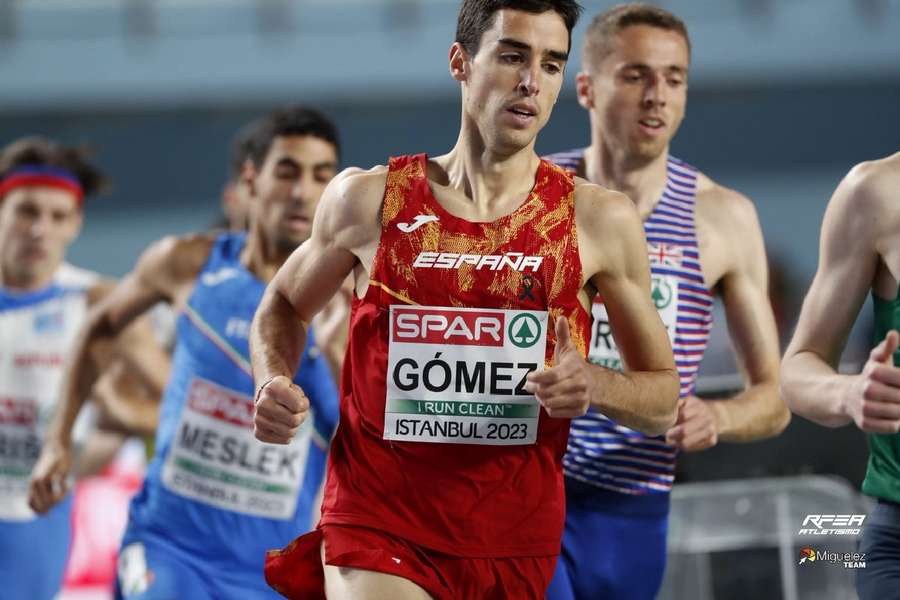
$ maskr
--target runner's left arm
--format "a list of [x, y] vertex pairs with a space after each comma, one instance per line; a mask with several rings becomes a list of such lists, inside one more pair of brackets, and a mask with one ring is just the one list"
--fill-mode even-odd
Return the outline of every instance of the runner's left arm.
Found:
[[[576, 213], [579, 247], [584, 277], [589, 283], [585, 289], [599, 291], [606, 305], [614, 338], [627, 368], [622, 372], [591, 364], [583, 357], [569, 351], [558, 357], [554, 368], [529, 374], [529, 381], [537, 383], [534, 391], [551, 416], [569, 418], [583, 415], [590, 407], [626, 426], [651, 435], [663, 434], [674, 422], [679, 389], [679, 381], [668, 335], [650, 296], [650, 273], [642, 224], [632, 202], [624, 195], [587, 184], [579, 185], [576, 194]], [[557, 327], [557, 336], [567, 333], [568, 327]]]
[[701, 400], [690, 395], [680, 407], [678, 422], [667, 434], [667, 441], [687, 451], [709, 448], [719, 441], [746, 442], [774, 436], [784, 430], [790, 420], [790, 413], [780, 397], [778, 388], [779, 350], [776, 324], [768, 295], [768, 269], [764, 243], [755, 208], [750, 200], [735, 192], [717, 186], [715, 228], [728, 241], [718, 250], [728, 256], [728, 267], [718, 284], [720, 289], [735, 357], [745, 384], [743, 391], [729, 398]]
[[[90, 349], [91, 358], [97, 366], [103, 365], [92, 393], [92, 398], [105, 417], [99, 424], [117, 432], [148, 436], [154, 434], [158, 417], [159, 403], [171, 370], [171, 358], [159, 343], [146, 316], [140, 316], [114, 337], [98, 340]], [[113, 282], [105, 282], [92, 289], [89, 299], [91, 305], [97, 304], [115, 288]]]

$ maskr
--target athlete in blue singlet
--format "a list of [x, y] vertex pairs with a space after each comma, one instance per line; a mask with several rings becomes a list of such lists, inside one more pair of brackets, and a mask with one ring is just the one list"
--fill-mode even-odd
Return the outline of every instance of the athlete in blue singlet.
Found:
[[[250, 195], [249, 232], [168, 238], [152, 245], [100, 309], [90, 316], [75, 358], [86, 356], [95, 343], [159, 301], [169, 302], [179, 313], [172, 375], [161, 407], [156, 450], [143, 487], [133, 501], [119, 560], [117, 598], [149, 600], [190, 598], [199, 600], [277, 598], [263, 580], [264, 551], [280, 547], [310, 527], [323, 474], [326, 449], [337, 420], [337, 394], [328, 366], [313, 343], [308, 344], [295, 381], [307, 391], [313, 417], [299, 427], [293, 445], [277, 448], [260, 443], [253, 437], [253, 383], [249, 366], [247, 336], [250, 323], [266, 284], [286, 257], [309, 236], [314, 210], [324, 187], [336, 172], [339, 149], [335, 127], [319, 113], [297, 106], [277, 112], [258, 122], [244, 175]], [[76, 359], [60, 412], [56, 414], [42, 461], [46, 466], [34, 479], [47, 479], [66, 466], [66, 437], [79, 406], [77, 389], [92, 382], [95, 373]]]
[[[669, 144], [684, 116], [690, 48], [684, 23], [666, 10], [642, 4], [625, 4], [598, 15], [588, 28], [583, 49], [584, 70], [577, 78], [578, 101], [590, 114], [592, 141], [588, 148], [554, 154], [548, 158], [593, 182], [624, 193], [634, 201], [643, 218], [652, 278], [651, 295], [671, 340], [681, 383], [678, 423], [665, 436], [648, 437], [593, 411], [573, 421], [564, 465], [566, 478], [567, 514], [560, 561], [547, 595], [548, 600], [607, 598], [639, 600], [656, 598], [664, 574], [669, 503], [677, 452], [705, 449], [721, 440], [744, 441], [778, 434], [790, 418], [777, 393], [778, 346], [775, 323], [767, 297], [766, 256], [753, 205], [744, 197], [713, 182], [699, 171], [669, 155]], [[693, 396], [697, 371], [710, 334], [714, 293], [722, 296], [737, 357], [745, 376], [746, 390], [732, 398], [708, 402]], [[617, 370], [623, 366], [602, 298], [593, 301], [593, 324], [589, 356], [592, 362]]]
[[64, 263], [65, 252], [80, 230], [83, 198], [98, 191], [105, 179], [80, 153], [44, 138], [27, 138], [14, 142], [0, 152], [0, 583], [0, 597], [12, 600], [40, 600], [53, 598], [61, 586], [70, 544], [72, 498], [66, 495], [59, 505], [40, 517], [28, 506], [29, 477], [40, 452], [46, 424], [57, 403], [63, 370], [79, 327], [83, 324], [89, 305], [99, 299], [109, 285], [96, 274]]

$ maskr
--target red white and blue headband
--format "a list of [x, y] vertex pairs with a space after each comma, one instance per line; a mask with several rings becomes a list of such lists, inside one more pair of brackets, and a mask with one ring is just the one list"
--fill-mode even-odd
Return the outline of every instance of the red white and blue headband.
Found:
[[45, 186], [65, 190], [74, 194], [78, 207], [82, 206], [84, 198], [84, 191], [77, 177], [69, 171], [59, 168], [47, 166], [26, 165], [14, 168], [6, 172], [0, 181], [0, 202], [9, 193], [15, 189], [27, 186]]

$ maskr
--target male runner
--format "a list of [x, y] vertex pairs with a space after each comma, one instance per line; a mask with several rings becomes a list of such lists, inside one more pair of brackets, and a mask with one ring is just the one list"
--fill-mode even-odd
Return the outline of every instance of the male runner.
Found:
[[[578, 5], [568, 0], [464, 0], [449, 58], [449, 70], [462, 89], [462, 118], [458, 142], [448, 154], [432, 158], [421, 155], [393, 158], [387, 167], [345, 171], [326, 190], [311, 239], [289, 258], [266, 293], [250, 334], [257, 393], [256, 436], [263, 441], [285, 444], [308, 413], [305, 393], [287, 378], [306, 340], [305, 325], [352, 271], [356, 277], [350, 337], [342, 383], [341, 423], [333, 444], [319, 529], [269, 558], [267, 579], [290, 598], [350, 599], [542, 599], [558, 553], [564, 514], [561, 462], [570, 418], [592, 406], [648, 433], [661, 434], [674, 424], [678, 382], [664, 329], [649, 297], [649, 272], [639, 218], [627, 198], [574, 178], [534, 154], [535, 136], [547, 121], [560, 90]], [[588, 303], [598, 289], [605, 295], [629, 371], [622, 373], [591, 365], [584, 359], [590, 322]]]
[[141, 492], [134, 498], [119, 560], [118, 597], [145, 600], [185, 598], [200, 600], [271, 598], [276, 596], [266, 585], [262, 573], [265, 549], [288, 542], [299, 530], [309, 529], [312, 504], [323, 475], [325, 452], [337, 418], [336, 390], [327, 365], [312, 342], [305, 345], [303, 368], [290, 374], [308, 390], [313, 413], [290, 446], [274, 449], [255, 440], [252, 433], [253, 387], [246, 343], [250, 322], [268, 281], [293, 249], [309, 236], [313, 213], [323, 190], [336, 171], [339, 151], [336, 129], [324, 116], [307, 108], [293, 107], [269, 115], [254, 134], [252, 160], [245, 169], [251, 204], [249, 232], [167, 238], [150, 247], [127, 276], [89, 319], [76, 348], [76, 360], [68, 377], [62, 409], [56, 415], [47, 444], [35, 473], [32, 499], [38, 509], [46, 510], [58, 496], [40, 489], [68, 470], [68, 435], [80, 405], [81, 391], [93, 382], [96, 373], [81, 361], [93, 345], [160, 301], [169, 302], [180, 312], [172, 375], [163, 400], [153, 459]]
[[[29, 476], [39, 454], [48, 420], [58, 400], [64, 364], [89, 307], [108, 291], [110, 285], [97, 274], [65, 263], [66, 250], [78, 235], [83, 218], [82, 205], [85, 198], [98, 192], [107, 181], [84, 153], [38, 136], [15, 141], [0, 151], [0, 579], [3, 599], [36, 600], [53, 598], [60, 588], [70, 544], [72, 499], [60, 485], [60, 505], [40, 518], [27, 506]], [[102, 389], [85, 389], [85, 394], [114, 396], [138, 393], [145, 382], [123, 365], [125, 360], [142, 361], [148, 354], [131, 351], [148, 341], [149, 329], [130, 331], [115, 345], [120, 357], [110, 363], [108, 355], [101, 359], [107, 364]], [[83, 466], [105, 464], [122, 442], [118, 435], [110, 448], [100, 448], [99, 437], [88, 437], [78, 462]], [[109, 398], [107, 403], [122, 406], [121, 399]], [[122, 377], [137, 378], [134, 382], [123, 384]]]
[[[896, 202], [900, 181], [900, 152], [886, 158], [857, 165], [841, 182], [830, 201], [823, 220], [818, 270], [805, 300], [793, 338], [782, 362], [782, 394], [793, 412], [830, 428], [852, 423], [869, 434], [870, 456], [862, 491], [879, 502], [866, 520], [859, 551], [866, 553], [866, 568], [857, 572], [857, 590], [861, 600], [895, 597], [900, 586], [900, 435], [900, 353], [898, 349], [900, 322], [900, 246], [896, 241], [900, 218]], [[875, 346], [860, 375], [837, 374], [837, 366], [844, 346], [864, 300], [871, 290], [875, 317]]]
[[[584, 70], [577, 77], [578, 102], [589, 112], [592, 139], [590, 147], [553, 155], [548, 158], [595, 183], [623, 192], [633, 200], [643, 220], [652, 275], [651, 294], [671, 340], [681, 383], [678, 422], [664, 437], [638, 433], [603, 410], [593, 410], [573, 421], [565, 460], [566, 522], [562, 553], [548, 596], [551, 600], [598, 598], [634, 599], [655, 598], [664, 574], [668, 508], [677, 450], [702, 450], [723, 441], [749, 441], [778, 434], [789, 423], [789, 413], [777, 395], [778, 345], [775, 323], [768, 299], [765, 249], [754, 207], [747, 198], [720, 185], [669, 154], [669, 145], [684, 117], [691, 46], [684, 23], [666, 10], [643, 4], [619, 5], [595, 17], [587, 30], [583, 48]], [[708, 402], [694, 396], [695, 379], [712, 324], [713, 296], [721, 297], [746, 389], [732, 398]], [[623, 362], [610, 319], [609, 300], [601, 293], [594, 301], [589, 359], [595, 364], [621, 369]]]
[[[243, 125], [230, 142], [229, 178], [222, 191], [222, 226], [233, 231], [244, 231], [247, 227], [249, 200], [246, 180], [241, 176], [246, 162], [250, 159], [254, 141], [254, 131], [260, 126], [256, 120]], [[341, 289], [315, 317], [312, 324], [316, 334], [315, 344], [325, 356], [328, 361], [335, 379], [339, 379], [341, 367], [346, 349], [352, 287], [352, 281], [349, 277]]]

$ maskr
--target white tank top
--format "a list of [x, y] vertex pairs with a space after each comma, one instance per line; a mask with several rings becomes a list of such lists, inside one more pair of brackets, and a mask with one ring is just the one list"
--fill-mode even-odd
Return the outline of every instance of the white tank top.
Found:
[[27, 505], [28, 484], [31, 471], [39, 455], [47, 424], [58, 403], [64, 370], [72, 344], [86, 316], [88, 291], [98, 282], [100, 275], [63, 263], [49, 286], [39, 291], [19, 293], [0, 287], [0, 520], [28, 520], [35, 516]]

